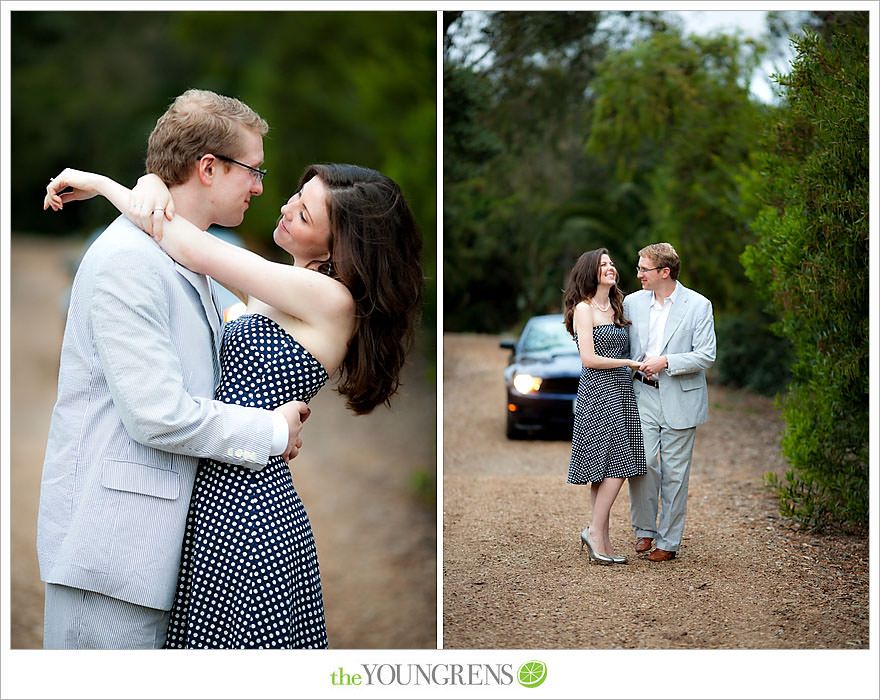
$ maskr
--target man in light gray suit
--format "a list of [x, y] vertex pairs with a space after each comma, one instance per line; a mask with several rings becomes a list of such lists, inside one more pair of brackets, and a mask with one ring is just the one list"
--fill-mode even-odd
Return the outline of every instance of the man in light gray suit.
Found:
[[[298, 400], [273, 411], [227, 404], [212, 399], [219, 377], [218, 349], [221, 319], [208, 279], [176, 264], [152, 238], [121, 216], [106, 229], [85, 254], [75, 278], [61, 352], [58, 394], [51, 421], [42, 476], [37, 541], [41, 578], [46, 584], [44, 648], [158, 648], [163, 645], [177, 580], [186, 517], [199, 458], [212, 458], [259, 471], [274, 454], [293, 460], [301, 445], [300, 432], [309, 408]], [[205, 91], [189, 91], [178, 97], [158, 123], [149, 139], [147, 168], [167, 181], [178, 213], [204, 229], [213, 223], [233, 227], [241, 223], [250, 198], [261, 194], [262, 137], [268, 128], [264, 120], [240, 101]], [[79, 198], [72, 192], [61, 197], [67, 201]]]
[[689, 477], [696, 426], [708, 420], [708, 401], [706, 371], [715, 361], [716, 343], [712, 306], [709, 300], [678, 282], [680, 262], [675, 249], [668, 243], [656, 243], [639, 250], [638, 275], [643, 289], [624, 298], [624, 314], [630, 321], [630, 356], [642, 362], [642, 370], [634, 373], [634, 391], [638, 404], [648, 469], [647, 474], [629, 479], [631, 506], [631, 522], [636, 538], [636, 552], [650, 552], [653, 540], [657, 547], [646, 557], [652, 562], [672, 560], [680, 547], [685, 522]]

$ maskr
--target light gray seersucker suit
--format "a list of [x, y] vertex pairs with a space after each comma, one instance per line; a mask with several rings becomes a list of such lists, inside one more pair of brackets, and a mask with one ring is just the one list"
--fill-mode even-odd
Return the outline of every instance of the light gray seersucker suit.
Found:
[[[677, 299], [670, 311], [665, 327], [660, 354], [667, 356], [669, 367], [657, 376], [664, 415], [670, 427], [677, 429], [694, 427], [708, 420], [708, 399], [706, 371], [715, 362], [716, 342], [712, 304], [707, 298], [677, 282]], [[645, 351], [648, 341], [650, 307], [654, 291], [640, 290], [626, 296], [624, 300], [624, 315], [630, 322], [630, 358], [639, 359]]]
[[52, 415], [43, 470], [36, 542], [42, 581], [92, 591], [153, 609], [170, 610], [174, 597], [187, 512], [199, 457], [210, 457], [254, 469], [263, 469], [269, 458], [273, 429], [272, 412], [212, 401], [219, 375], [218, 350], [221, 321], [206, 278], [176, 264], [154, 240], [120, 216], [99, 236], [84, 256], [74, 282], [61, 353], [58, 396]]
[[[655, 376], [660, 388], [650, 387], [634, 379], [633, 386], [639, 407], [648, 473], [630, 480], [631, 522], [635, 536], [654, 539], [657, 549], [678, 552], [684, 529], [691, 460], [696, 426], [708, 420], [708, 397], [706, 371], [715, 362], [716, 342], [712, 304], [707, 298], [677, 282], [659, 353], [667, 357], [668, 367]], [[641, 290], [625, 296], [623, 313], [630, 322], [630, 358], [641, 360], [647, 346], [653, 290]]]

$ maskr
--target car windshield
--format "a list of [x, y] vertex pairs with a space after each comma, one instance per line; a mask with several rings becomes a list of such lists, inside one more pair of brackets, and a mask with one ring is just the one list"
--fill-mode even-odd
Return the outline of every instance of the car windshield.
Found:
[[528, 325], [522, 343], [522, 353], [577, 353], [577, 348], [572, 337], [565, 328], [561, 317], [556, 318], [534, 319]]

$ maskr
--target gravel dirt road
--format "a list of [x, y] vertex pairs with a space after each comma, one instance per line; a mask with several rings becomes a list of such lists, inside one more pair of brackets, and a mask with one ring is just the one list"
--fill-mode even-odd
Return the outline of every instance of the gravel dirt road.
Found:
[[611, 535], [617, 551], [630, 557], [629, 565], [589, 566], [586, 552], [579, 551], [579, 533], [590, 521], [588, 489], [566, 483], [571, 444], [564, 440], [509, 441], [505, 438], [503, 369], [509, 354], [498, 347], [498, 336], [444, 335], [443, 648], [562, 649], [867, 649], [869, 644], [869, 579], [867, 538], [807, 534], [779, 516], [775, 503], [762, 485], [762, 475], [770, 470], [782, 475], [785, 466], [777, 448], [782, 422], [770, 399], [710, 385], [710, 421], [697, 429], [684, 539], [677, 559], [654, 564], [634, 554], [627, 485], [623, 487], [611, 513]]
[[[315, 534], [321, 570], [330, 646], [337, 649], [434, 649], [437, 642], [436, 505], [425, 501], [415, 482], [433, 484], [436, 459], [436, 393], [424, 361], [424, 352], [415, 351], [404, 372], [402, 391], [390, 410], [381, 407], [367, 417], [356, 417], [344, 408], [343, 400], [328, 386], [311, 402], [312, 414], [304, 429], [304, 450], [293, 463], [295, 484], [307, 509]], [[10, 487], [11, 573], [11, 649], [42, 648], [43, 585], [39, 579], [35, 543], [40, 477], [50, 416], [57, 389], [58, 359], [64, 322], [57, 301], [70, 281], [65, 261], [79, 249], [78, 241], [64, 244], [43, 239], [14, 236], [11, 245]]]

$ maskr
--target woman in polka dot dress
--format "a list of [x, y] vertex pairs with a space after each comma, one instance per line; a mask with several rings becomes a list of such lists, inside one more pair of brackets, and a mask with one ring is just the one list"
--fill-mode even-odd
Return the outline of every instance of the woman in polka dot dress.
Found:
[[[175, 261], [238, 292], [246, 307], [245, 313], [225, 325], [221, 351], [221, 380], [215, 397], [222, 401], [270, 409], [294, 399], [309, 401], [331, 376], [338, 375], [337, 390], [346, 397], [347, 408], [365, 415], [397, 392], [400, 371], [413, 338], [415, 320], [422, 298], [421, 241], [411, 212], [397, 184], [376, 171], [350, 165], [320, 164], [305, 169], [296, 192], [284, 205], [272, 238], [292, 259], [291, 265], [272, 262], [205, 233], [178, 215], [165, 222], [157, 241]], [[166, 648], [324, 648], [328, 646], [317, 554], [309, 519], [295, 489], [289, 467], [279, 455], [258, 471], [205, 459], [200, 463], [190, 505], [177, 590], [170, 617]], [[152, 203], [171, 215], [173, 205], [166, 187], [156, 176], [146, 176], [136, 188], [138, 201]], [[151, 227], [148, 219], [129, 214], [142, 229]]]
[[587, 546], [591, 564], [596, 561], [602, 564], [626, 563], [626, 557], [615, 556], [609, 533], [610, 510], [626, 478], [645, 474], [647, 470], [638, 409], [632, 388], [631, 370], [639, 368], [640, 363], [629, 359], [628, 321], [623, 317], [623, 296], [617, 286], [617, 272], [607, 250], [599, 249], [582, 254], [574, 266], [564, 297], [564, 322], [577, 343], [583, 366], [577, 395], [568, 482], [574, 484], [591, 484], [592, 522], [581, 534], [581, 548]]

